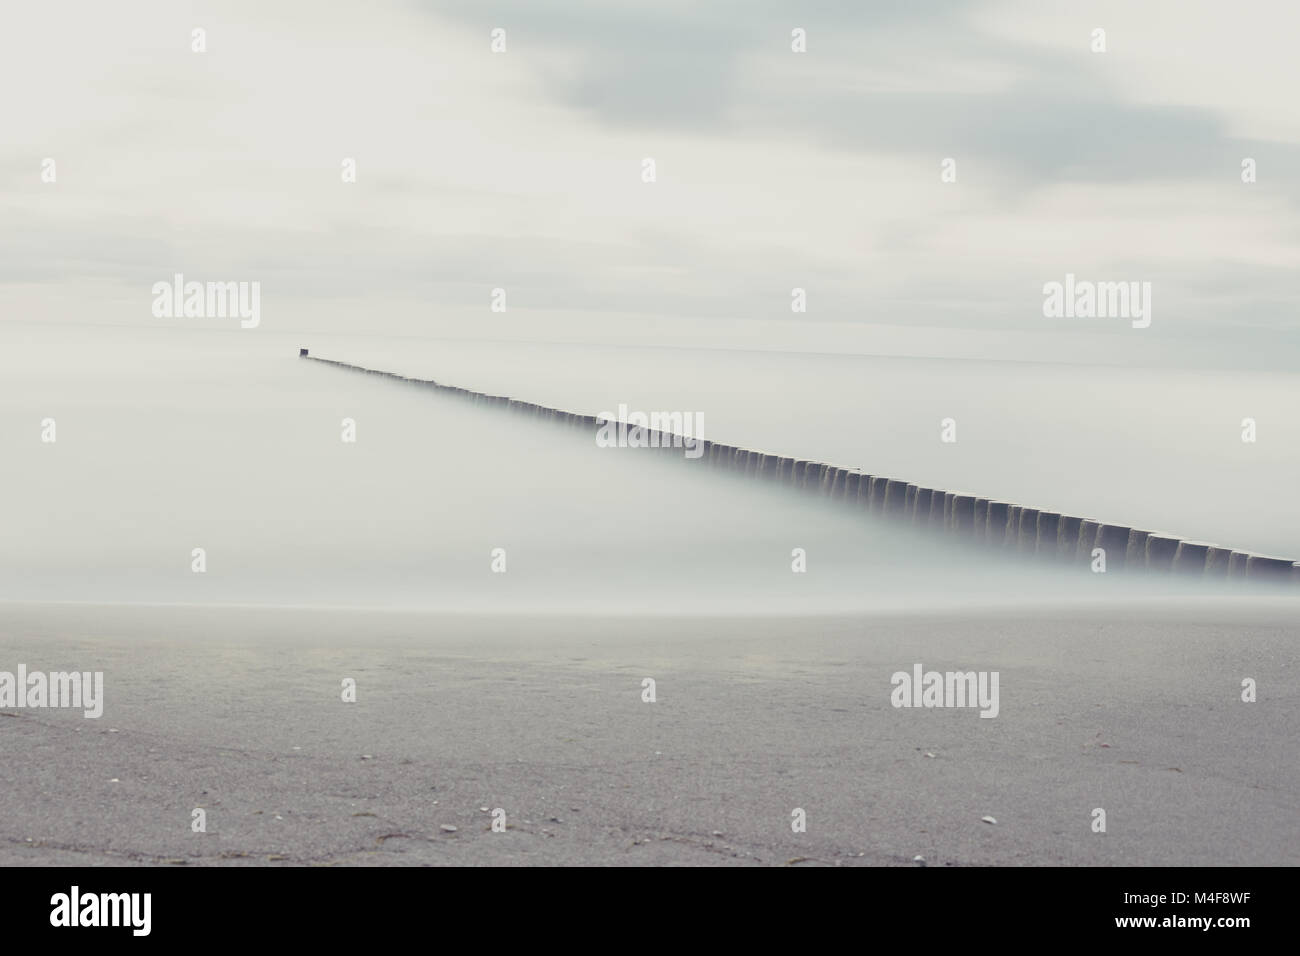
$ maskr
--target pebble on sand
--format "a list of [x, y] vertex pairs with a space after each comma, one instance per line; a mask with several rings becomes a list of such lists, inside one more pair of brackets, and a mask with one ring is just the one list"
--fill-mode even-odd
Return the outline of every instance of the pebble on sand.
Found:
[[456, 826], [448, 824], [444, 824], [440, 826], [440, 830], [447, 832], [456, 832], [458, 828]]
[[981, 818], [982, 822], [996, 825], [997, 823], [996, 819], [991, 816], [986, 815]]

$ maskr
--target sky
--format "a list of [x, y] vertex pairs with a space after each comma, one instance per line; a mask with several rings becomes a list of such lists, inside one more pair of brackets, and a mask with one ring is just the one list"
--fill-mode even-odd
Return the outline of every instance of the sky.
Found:
[[[1295, 368], [1300, 352], [1294, 271], [1300, 263], [1300, 116], [1292, 102], [1300, 73], [1292, 49], [1300, 8], [1281, 2], [892, 2], [619, 3], [525, 0], [473, 3], [142, 2], [129, 5], [52, 2], [12, 6], [0, 44], [0, 145], [0, 321], [174, 326], [151, 315], [152, 285], [181, 272], [188, 280], [261, 282], [263, 330], [569, 341], [705, 342], [722, 346], [1006, 355]], [[1154, 290], [1151, 328], [1103, 319], [1045, 319], [1042, 286], [1070, 274], [1094, 280], [1151, 281]], [[807, 312], [791, 312], [792, 289], [806, 290]], [[506, 313], [489, 309], [494, 288], [506, 289]], [[1241, 163], [1254, 158], [1257, 181], [1242, 183]], [[941, 162], [955, 160], [956, 182], [941, 181]], [[806, 53], [792, 51], [793, 30], [806, 31]], [[356, 160], [356, 182], [341, 177], [345, 158]], [[56, 181], [42, 182], [44, 160], [55, 160]], [[205, 52], [192, 50], [194, 28], [205, 30]], [[505, 30], [505, 52], [491, 51], [495, 29]], [[1105, 30], [1106, 52], [1093, 52], [1095, 29]], [[655, 160], [655, 182], [643, 182], [644, 159]]]

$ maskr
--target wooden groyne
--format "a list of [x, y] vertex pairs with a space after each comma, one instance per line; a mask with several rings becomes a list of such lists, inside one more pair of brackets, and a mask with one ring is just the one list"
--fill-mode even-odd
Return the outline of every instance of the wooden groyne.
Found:
[[[1300, 563], [1285, 558], [1255, 554], [1161, 532], [1108, 523], [1093, 517], [1075, 516], [971, 494], [928, 488], [899, 479], [873, 475], [827, 463], [786, 457], [702, 439], [703, 453], [689, 463], [789, 487], [806, 494], [823, 497], [855, 509], [986, 549], [1064, 564], [1091, 567], [1097, 549], [1104, 551], [1105, 570], [1175, 575], [1208, 579], [1233, 579], [1300, 586]], [[366, 374], [380, 376], [427, 388], [476, 404], [500, 406], [512, 413], [594, 433], [608, 420], [514, 399], [313, 356], [303, 347], [299, 357]], [[643, 445], [681, 456], [681, 437], [642, 427]]]

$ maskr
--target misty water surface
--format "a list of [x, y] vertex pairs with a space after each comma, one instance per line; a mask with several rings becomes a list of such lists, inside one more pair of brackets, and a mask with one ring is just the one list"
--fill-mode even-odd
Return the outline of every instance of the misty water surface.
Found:
[[[601, 449], [582, 433], [451, 400], [424, 389], [297, 359], [296, 340], [222, 332], [28, 329], [5, 337], [0, 425], [8, 453], [0, 512], [0, 600], [38, 600], [356, 605], [476, 610], [829, 611], [1124, 597], [1136, 587], [1132, 580], [1021, 563], [965, 549], [784, 489], [721, 474], [678, 455], [638, 449]], [[1143, 459], [1099, 449], [1141, 447], [1133, 430], [1117, 435], [1099, 422], [1074, 423], [1064, 442], [1047, 426], [1072, 405], [1070, 384], [1058, 371], [957, 365], [929, 371], [928, 386], [908, 385], [917, 364], [801, 356], [639, 353], [631, 356], [593, 349], [501, 349], [497, 360], [463, 346], [439, 354], [387, 356], [395, 366], [430, 366], [444, 379], [592, 412], [607, 404], [704, 410], [709, 437], [912, 476], [949, 475], [954, 485], [1054, 501], [1081, 495], [1083, 474], [1123, 476], [1095, 493], [1120, 519], [1155, 501], [1193, 525], [1247, 530], [1267, 542], [1260, 494], [1278, 482], [1266, 478], [1215, 511], [1189, 505], [1196, 482], [1225, 481], [1233, 467], [1173, 483], [1154, 444]], [[964, 388], [958, 448], [922, 439]], [[1122, 388], [1099, 396], [1096, 407], [1121, 419], [1129, 413]], [[1186, 442], [1162, 451], [1188, 454], [1187, 434], [1199, 424], [1180, 413], [1169, 427]], [[206, 549], [207, 572], [191, 572], [192, 549]], [[807, 574], [790, 571], [794, 548], [807, 552]], [[39, 441], [46, 417], [57, 422], [57, 443]], [[356, 444], [340, 441], [343, 418], [356, 421]], [[506, 573], [490, 571], [495, 548], [505, 549]], [[1157, 495], [1150, 487], [1164, 473], [1172, 485]], [[1033, 381], [1055, 397], [1034, 400]], [[1285, 544], [1286, 521], [1277, 521], [1276, 541]], [[1078, 447], [1085, 427], [1092, 449]]]

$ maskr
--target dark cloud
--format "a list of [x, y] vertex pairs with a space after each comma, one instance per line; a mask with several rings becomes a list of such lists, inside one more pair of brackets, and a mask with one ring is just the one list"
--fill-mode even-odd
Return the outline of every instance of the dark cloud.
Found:
[[[1275, 163], [1296, 165], [1300, 152], [1295, 146], [1232, 138], [1223, 115], [1184, 104], [1132, 104], [1107, 71], [1105, 58], [1087, 54], [1083, 36], [1077, 57], [988, 35], [971, 25], [969, 0], [930, 2], [717, 3], [624, 5], [581, 1], [541, 3], [524, 0], [499, 0], [480, 4], [426, 4], [436, 14], [482, 25], [485, 38], [496, 25], [507, 28], [512, 54], [525, 57], [541, 49], [537, 69], [544, 93], [564, 105], [585, 111], [607, 126], [715, 133], [728, 136], [803, 136], [831, 148], [875, 153], [978, 158], [1003, 185], [1029, 187], [1042, 183], [1235, 178], [1242, 157], [1267, 152]], [[1019, 77], [1008, 90], [913, 92], [908, 80], [954, 63]], [[810, 78], [796, 82], [774, 59], [789, 56], [791, 27], [808, 29]], [[899, 80], [888, 89], [875, 88], [871, 79], [884, 73]], [[850, 87], [843, 79], [856, 74], [864, 79]], [[555, 53], [571, 65], [555, 69]]]
[[482, 3], [427, 3], [423, 6], [435, 15], [481, 26], [485, 40], [494, 27], [506, 28], [511, 53], [525, 58], [535, 51], [562, 55], [572, 63], [572, 69], [552, 70], [544, 57], [539, 57], [537, 70], [548, 94], [563, 103], [590, 112], [605, 124], [685, 129], [724, 128], [731, 122], [733, 105], [745, 94], [739, 72], [745, 55], [765, 52], [789, 55], [791, 29], [802, 26], [825, 50], [832, 50], [849, 31], [878, 48], [880, 28], [930, 17], [944, 18], [971, 6], [971, 0], [931, 0], [921, 12], [917, 4], [895, 0], [872, 2], [712, 2], [627, 4], [585, 1], [536, 3], [529, 0], [500, 0]]

